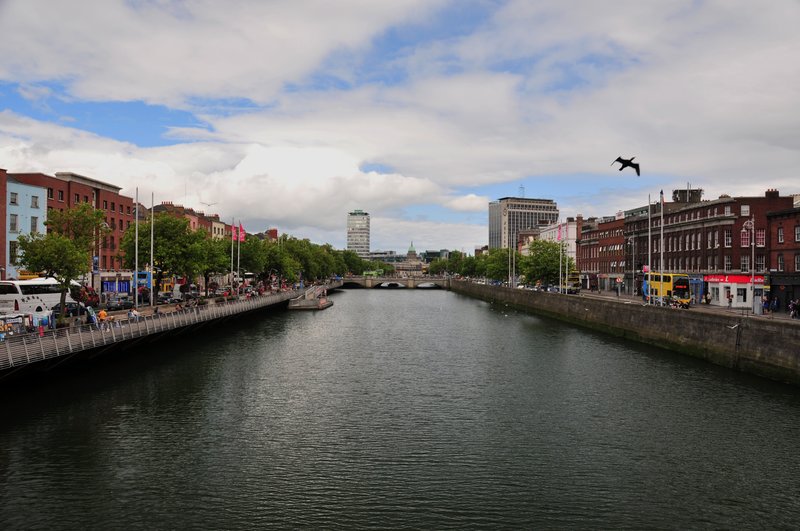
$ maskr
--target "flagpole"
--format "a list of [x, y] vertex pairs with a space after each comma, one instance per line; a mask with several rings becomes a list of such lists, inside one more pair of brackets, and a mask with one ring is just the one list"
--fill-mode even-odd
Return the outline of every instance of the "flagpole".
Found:
[[235, 233], [236, 229], [235, 224], [235, 220], [232, 216], [232, 221], [231, 228], [232, 226], [231, 247], [231, 265], [230, 269], [231, 273], [231, 290], [233, 287], [234, 263], [234, 241], [239, 239], [235, 237]]
[[242, 282], [240, 270], [240, 249], [241, 245], [240, 244], [242, 235], [241, 224], [241, 220], [240, 223], [238, 232], [237, 245], [237, 272], [238, 282], [237, 291], [237, 295], [239, 295], [241, 290]]
[[562, 273], [562, 264], [563, 250], [562, 233], [561, 235], [562, 227], [562, 220], [559, 219], [559, 225], [557, 234], [558, 238], [559, 248], [559, 285], [558, 292], [562, 293], [563, 280]]
[[139, 266], [138, 263], [139, 241], [138, 232], [139, 211], [138, 188], [137, 186], [135, 195], [136, 199], [135, 214], [136, 212], [135, 221], [135, 256], [134, 279], [134, 307], [138, 310], [139, 293], [138, 274], [138, 270]]
[[154, 289], [156, 286], [154, 282], [154, 273], [155, 269], [154, 264], [154, 192], [151, 192], [151, 220], [150, 243], [150, 271], [151, 275], [150, 280], [150, 305], [152, 308], [155, 304], [155, 297], [157, 293], [154, 294]]
[[[664, 209], [665, 205], [664, 201], [663, 188], [660, 195], [660, 207], [661, 211], [660, 222], [660, 259], [659, 263], [660, 267], [661, 287], [660, 291], [664, 291], [663, 277], [664, 267], [664, 261], [663, 257], [664, 249], [664, 238], [663, 234], [664, 228]], [[664, 298], [662, 293], [660, 293], [661, 306], [665, 305], [664, 304]]]
[[651, 219], [651, 214], [653, 205], [650, 201], [650, 194], [647, 194], [647, 278], [647, 304], [653, 304], [653, 223]]

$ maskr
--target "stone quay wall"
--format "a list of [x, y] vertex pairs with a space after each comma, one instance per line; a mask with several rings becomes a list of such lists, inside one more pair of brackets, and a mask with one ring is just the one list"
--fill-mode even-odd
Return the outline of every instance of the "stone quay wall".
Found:
[[506, 303], [513, 307], [536, 314], [568, 322], [610, 334], [676, 351], [744, 372], [800, 386], [800, 322], [726, 313], [715, 313], [650, 306], [637, 302], [622, 302], [616, 300], [497, 287], [462, 281], [452, 281], [451, 290], [460, 294], [489, 301]]

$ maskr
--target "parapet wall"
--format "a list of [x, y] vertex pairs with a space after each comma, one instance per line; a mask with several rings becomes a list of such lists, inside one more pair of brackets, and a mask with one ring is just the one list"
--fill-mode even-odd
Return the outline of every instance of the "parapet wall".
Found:
[[800, 322], [727, 314], [722, 314], [648, 306], [634, 302], [622, 303], [618, 301], [489, 286], [461, 281], [451, 281], [451, 289], [457, 293], [489, 301], [500, 301], [530, 312], [569, 322], [625, 338], [666, 348], [701, 358], [716, 364], [772, 379], [800, 385]]

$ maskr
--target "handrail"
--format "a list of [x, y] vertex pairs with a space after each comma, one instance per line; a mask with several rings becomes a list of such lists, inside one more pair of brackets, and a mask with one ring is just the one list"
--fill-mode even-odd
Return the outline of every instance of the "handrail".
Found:
[[131, 319], [117, 319], [111, 322], [87, 324], [56, 329], [8, 336], [0, 344], [0, 371], [17, 368], [37, 362], [66, 356], [101, 346], [161, 333], [273, 305], [290, 299], [297, 296], [299, 289], [220, 303], [200, 305], [178, 311], [144, 315]]

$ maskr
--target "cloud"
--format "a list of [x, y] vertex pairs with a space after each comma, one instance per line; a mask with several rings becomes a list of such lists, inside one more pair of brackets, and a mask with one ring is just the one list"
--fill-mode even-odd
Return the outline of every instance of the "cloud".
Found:
[[444, 205], [449, 208], [455, 211], [468, 212], [486, 212], [488, 208], [488, 203], [490, 202], [490, 198], [483, 196], [478, 196], [474, 194], [466, 194], [468, 195], [453, 198], [449, 200], [445, 201]]
[[[203, 127], [166, 126], [172, 145], [148, 149], [77, 129], [41, 122], [10, 111], [0, 112], [0, 165], [23, 171], [75, 171], [169, 199], [195, 205], [212, 197], [220, 214], [245, 217], [257, 230], [272, 225], [289, 232], [302, 230], [343, 246], [346, 211], [360, 207], [393, 229], [375, 229], [373, 241], [383, 249], [430, 237], [435, 249], [451, 230], [453, 245], [469, 249], [487, 239], [485, 225], [450, 223], [446, 218], [412, 222], [405, 213], [414, 206], [435, 203], [453, 212], [485, 212], [492, 191], [506, 185], [510, 196], [524, 183], [529, 196], [556, 198], [564, 215], [603, 216], [644, 204], [647, 195], [692, 183], [712, 198], [722, 194], [760, 196], [767, 187], [799, 193], [796, 174], [800, 161], [800, 68], [795, 67], [800, 36], [786, 20], [800, 19], [800, 3], [778, 0], [764, 6], [746, 2], [619, 2], [613, 8], [590, 1], [567, 4], [515, 1], [483, 5], [489, 15], [450, 33], [444, 2], [233, 2], [220, 9], [213, 3], [120, 2], [52, 4], [36, 0], [0, 2], [0, 79], [16, 83], [31, 97], [48, 95], [34, 91], [45, 82], [62, 101], [138, 100], [191, 110]], [[637, 179], [608, 167], [616, 156], [637, 156], [643, 175]], [[372, 167], [392, 168], [382, 173], [359, 170]]]

